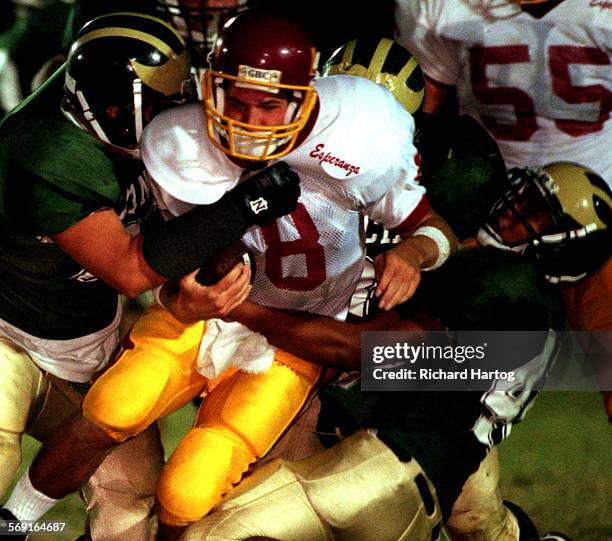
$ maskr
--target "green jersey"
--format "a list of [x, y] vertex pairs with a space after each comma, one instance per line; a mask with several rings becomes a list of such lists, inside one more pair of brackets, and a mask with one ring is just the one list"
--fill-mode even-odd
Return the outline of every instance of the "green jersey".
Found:
[[151, 209], [151, 199], [143, 174], [141, 162], [111, 154], [104, 145], [66, 119], [61, 112], [63, 70], [59, 70], [49, 81], [0, 122], [0, 319], [35, 337], [53, 340], [65, 340], [84, 336], [110, 325], [117, 313], [118, 294], [109, 286], [94, 277], [58, 248], [49, 238], [101, 209], [112, 207], [135, 234]]

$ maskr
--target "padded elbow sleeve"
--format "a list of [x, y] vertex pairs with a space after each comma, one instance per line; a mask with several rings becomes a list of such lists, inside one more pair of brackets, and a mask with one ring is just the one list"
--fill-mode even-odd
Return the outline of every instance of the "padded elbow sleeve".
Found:
[[229, 193], [213, 204], [198, 206], [183, 215], [163, 223], [153, 223], [145, 229], [142, 247], [143, 256], [148, 265], [157, 273], [170, 279], [179, 279], [193, 271], [230, 244], [239, 239], [250, 225], [247, 221], [239, 205]]

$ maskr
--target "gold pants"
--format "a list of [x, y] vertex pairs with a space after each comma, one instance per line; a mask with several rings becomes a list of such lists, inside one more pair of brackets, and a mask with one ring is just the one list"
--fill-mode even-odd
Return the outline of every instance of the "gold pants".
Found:
[[205, 329], [204, 321], [186, 327], [164, 310], [155, 305], [138, 321], [129, 336], [129, 346], [110, 369], [92, 386], [83, 403], [83, 415], [118, 441], [122, 441], [141, 432], [155, 420], [176, 410], [204, 391], [208, 391], [193, 428], [185, 435], [164, 468], [157, 488], [158, 516], [166, 525], [184, 525], [199, 519], [212, 509], [257, 459], [266, 454], [288, 428], [310, 398], [319, 379], [321, 369], [283, 351], [277, 351], [272, 367], [264, 373], [254, 374], [238, 371], [225, 375], [214, 381], [209, 381], [196, 371], [197, 352]]
[[244, 480], [210, 515], [190, 526], [181, 537], [181, 541], [240, 541], [253, 537], [267, 537], [282, 541], [432, 541], [432, 532], [440, 530], [441, 515], [434, 487], [416, 461], [401, 462], [390, 449], [373, 435], [366, 432], [358, 432], [329, 449], [297, 462], [273, 461], [260, 468], [252, 475]]
[[[157, 427], [153, 426], [124, 446], [120, 446], [108, 455], [89, 480], [82, 491], [88, 513], [88, 528], [93, 541], [144, 541], [148, 538], [153, 510], [155, 489], [163, 463], [163, 452]], [[65, 419], [78, 411], [83, 396], [71, 388], [68, 382], [42, 371], [24, 350], [4, 339], [0, 339], [0, 447], [0, 497], [5, 496], [15, 477], [21, 462], [21, 439], [24, 432], [43, 442]]]

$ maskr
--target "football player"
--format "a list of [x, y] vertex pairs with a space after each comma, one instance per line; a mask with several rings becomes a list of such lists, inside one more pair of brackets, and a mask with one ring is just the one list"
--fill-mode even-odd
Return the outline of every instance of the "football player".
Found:
[[432, 113], [440, 110], [448, 100], [457, 99], [460, 111], [472, 115], [484, 125], [498, 142], [504, 159], [509, 167], [536, 166], [563, 159], [585, 165], [610, 182], [612, 178], [612, 158], [606, 148], [612, 129], [610, 114], [612, 95], [609, 49], [609, 31], [612, 14], [580, 0], [467, 0], [459, 2], [446, 1], [396, 0], [397, 40], [415, 54], [426, 76], [427, 94], [424, 109]]
[[[497, 141], [509, 167], [536, 166], [563, 160], [583, 165], [610, 184], [612, 180], [612, 157], [607, 144], [612, 132], [612, 79], [610, 67], [610, 10], [581, 0], [466, 0], [461, 2], [409, 0], [396, 0], [397, 39], [415, 54], [426, 76], [427, 96], [424, 106], [425, 112], [438, 113], [452, 109], [448, 103], [458, 104], [459, 110], [471, 114], [485, 126]], [[612, 275], [612, 258], [607, 258], [596, 271], [577, 283], [565, 285], [563, 291], [567, 314], [573, 329], [580, 331], [608, 331], [612, 329], [612, 296], [610, 282]], [[589, 306], [593, 299], [608, 309], [593, 319]], [[606, 412], [612, 423], [612, 400], [604, 396]]]
[[[594, 331], [609, 331], [612, 327], [612, 273], [600, 270], [610, 256], [612, 241], [612, 195], [608, 184], [592, 170], [572, 162], [555, 162], [540, 168], [515, 168], [508, 171], [508, 189], [494, 206], [478, 234], [478, 243], [516, 251], [534, 260], [549, 282], [560, 285], [567, 309], [567, 317], [573, 328], [584, 328]], [[586, 354], [593, 365], [604, 400], [604, 405], [612, 423], [612, 367], [610, 363], [610, 343], [596, 341], [583, 343]], [[575, 283], [578, 287], [565, 287]]]
[[[386, 311], [413, 295], [423, 270], [441, 266], [456, 243], [447, 225], [431, 209], [418, 181], [417, 151], [412, 144], [413, 120], [387, 91], [362, 78], [330, 77], [313, 83], [315, 53], [308, 37], [295, 22], [277, 13], [252, 11], [242, 14], [226, 25], [213, 50], [210, 70], [204, 75], [205, 104], [175, 108], [156, 116], [143, 135], [141, 151], [154, 184], [158, 203], [166, 215], [181, 215], [175, 222], [218, 198], [271, 169], [293, 169], [300, 178], [301, 194], [296, 210], [286, 218], [249, 230], [242, 240], [253, 253], [257, 269], [252, 294], [253, 301], [343, 319], [364, 264], [365, 252], [360, 219], [366, 214], [402, 235], [405, 240], [375, 260], [378, 303]], [[225, 372], [204, 401], [193, 429], [184, 437], [163, 470], [157, 493], [160, 539], [176, 539], [185, 526], [207, 513], [243, 474], [252, 462], [266, 453], [293, 420], [314, 390], [322, 369], [278, 349], [271, 368], [264, 373]], [[158, 417], [179, 407], [211, 383], [196, 371], [197, 353], [208, 324], [201, 322], [186, 326], [156, 305], [141, 319], [129, 336], [131, 345], [92, 387], [83, 404], [84, 418], [76, 421], [70, 436], [45, 447], [30, 470], [31, 483], [43, 493], [56, 498], [78, 487], [110, 448], [142, 431]], [[265, 211], [265, 200], [251, 199], [253, 212]], [[159, 294], [162, 301], [173, 303], [167, 287]], [[65, 469], [79, 457], [79, 468]], [[182, 283], [196, 284], [193, 275]]]
[[[242, 197], [230, 193], [225, 200], [209, 207], [207, 216], [196, 217], [190, 228], [203, 228], [180, 252], [193, 254], [191, 265], [158, 270], [164, 257], [172, 265], [177, 248], [167, 241], [165, 251], [158, 238], [181, 239], [167, 229], [174, 224], [152, 221], [146, 236], [139, 229], [152, 210], [152, 200], [136, 150], [140, 133], [150, 118], [163, 107], [184, 103], [189, 97], [190, 67], [184, 41], [167, 23], [148, 16], [124, 13], [96, 18], [80, 32], [67, 65], [2, 121], [0, 128], [0, 271], [0, 364], [3, 374], [0, 383], [0, 493], [5, 494], [21, 462], [21, 435], [26, 431], [43, 440], [54, 431], [63, 418], [76, 411], [90, 379], [104, 368], [117, 344], [121, 309], [118, 292], [132, 297], [167, 280], [164, 271], [178, 276], [194, 269], [206, 259], [202, 245], [212, 247], [210, 254], [242, 235], [253, 215], [245, 197], [264, 197], [271, 209], [293, 209], [299, 188], [294, 180], [277, 177], [270, 182], [255, 178], [243, 185]], [[121, 454], [109, 458], [110, 472], [104, 480], [94, 479], [90, 488], [90, 509], [96, 514], [99, 506], [111, 505], [110, 514], [117, 515], [118, 509], [130, 507], [137, 519], [124, 521], [123, 516], [98, 521], [91, 531], [93, 538], [136, 539], [144, 535], [149, 511], [142, 495], [152, 495], [161, 464], [159, 442], [153, 431], [125, 448], [126, 465], [119, 466]], [[38, 495], [25, 476], [6, 505], [17, 518], [27, 520], [53, 502]], [[227, 282], [208, 289], [218, 298], [239, 302], [248, 293], [249, 269], [237, 268], [235, 286], [227, 289]], [[103, 486], [119, 467], [135, 471], [130, 483], [132, 493], [110, 483], [114, 503], [91, 488]], [[232, 225], [215, 230], [217, 213], [227, 217]], [[152, 461], [132, 461], [133, 454], [152, 455]], [[273, 201], [274, 182], [280, 194], [280, 206]]]
[[[416, 446], [416, 431], [389, 415], [394, 399], [360, 394], [354, 380], [350, 386], [345, 383], [322, 390], [323, 411], [320, 430], [334, 434], [337, 426], [380, 428], [375, 419], [378, 411], [388, 431], [406, 438], [411, 454], [430, 476], [447, 460], [454, 466], [433, 482], [442, 514], [421, 515], [423, 494], [406, 486], [412, 481], [398, 483], [397, 492], [390, 490], [387, 478], [404, 479], [396, 448], [378, 434], [388, 448], [369, 434], [351, 438], [333, 450], [294, 464], [280, 462], [270, 465], [245, 482], [209, 517], [190, 527], [182, 538], [186, 541], [208, 539], [328, 539], [399, 539], [402, 533], [412, 539], [430, 539], [444, 521], [454, 539], [513, 540], [564, 540], [563, 534], [550, 533], [540, 537], [531, 521], [518, 506], [501, 500], [498, 490], [499, 468], [495, 453], [490, 453], [475, 474], [462, 470], [467, 460], [475, 470], [478, 455], [473, 449], [462, 459], [455, 454], [460, 445], [455, 443], [446, 460], [439, 444]], [[452, 328], [516, 328], [513, 314], [522, 313], [521, 323], [528, 328], [563, 327], [563, 315], [550, 288], [543, 282], [541, 270], [532, 264], [489, 248], [465, 251], [445, 265], [420, 298], [427, 308]], [[360, 365], [360, 333], [369, 330], [418, 330], [440, 328], [414, 306], [410, 312], [391, 311], [361, 322], [346, 323], [266, 308], [246, 301], [229, 315], [267, 336], [272, 343], [289, 351], [303, 352], [311, 361], [341, 369], [356, 370]], [[476, 427], [480, 409], [475, 404], [493, 403], [479, 395], [462, 398], [453, 408], [445, 403], [446, 397], [428, 393], [425, 402], [437, 402], [449, 423], [473, 427], [465, 433], [483, 435]], [[507, 435], [515, 419], [507, 413], [521, 409], [501, 407], [492, 415], [497, 435]], [[445, 439], [459, 436], [443, 424], [430, 419], [422, 437], [436, 438], [439, 430]], [[521, 219], [505, 223], [504, 230], [509, 231], [523, 228]], [[412, 395], [397, 404], [404, 409], [407, 401], [416, 402], [411, 411], [418, 411], [419, 400]], [[521, 305], [528, 299], [543, 304], [546, 317], [535, 307]], [[479, 441], [487, 448], [500, 440], [493, 436]], [[525, 313], [540, 314], [532, 323], [526, 323]], [[466, 231], [473, 226], [469, 213], [462, 227]], [[428, 448], [437, 450], [429, 458], [419, 457]], [[425, 423], [418, 414], [414, 414], [414, 424]], [[370, 512], [378, 517], [376, 522], [366, 520]], [[535, 217], [525, 216], [525, 220], [535, 225]], [[394, 515], [396, 509], [405, 511], [400, 518]], [[543, 355], [541, 361], [550, 362], [552, 356]], [[333, 477], [333, 485], [325, 482]]]
[[[540, 540], [535, 527], [519, 507], [506, 502], [514, 518], [498, 513], [496, 497], [461, 509], [467, 497], [478, 495], [483, 486], [461, 488], [493, 446], [509, 433], [512, 425], [520, 420], [534, 397], [532, 382], [522, 381], [516, 393], [360, 392], [358, 379], [349, 378], [320, 391], [322, 410], [318, 428], [332, 444], [339, 432], [345, 436], [366, 428], [329, 450], [296, 463], [272, 462], [247, 479], [208, 517], [191, 526], [181, 538], [185, 541], [212, 539], [224, 540], [271, 539], [284, 541], [341, 539], [392, 541], [400, 539], [423, 540], [438, 539], [442, 525], [458, 510], [474, 521], [487, 512], [502, 521], [490, 520], [478, 535], [490, 541]], [[465, 250], [450, 259], [438, 272], [426, 277], [415, 298], [400, 310], [379, 313], [371, 319], [347, 323], [320, 316], [293, 313], [246, 302], [233, 311], [230, 316], [265, 334], [277, 346], [303, 352], [311, 361], [347, 370], [359, 369], [361, 356], [360, 333], [367, 330], [435, 330], [444, 327], [465, 329], [540, 330], [558, 326], [554, 302], [536, 268], [524, 257], [486, 247], [481, 250]], [[541, 377], [555, 357], [557, 348], [553, 332], [536, 354], [517, 358], [517, 364], [529, 363], [531, 376]], [[488, 495], [496, 489], [497, 463], [488, 459], [479, 471]], [[548, 534], [541, 539], [562, 540], [565, 536]], [[461, 492], [461, 506], [452, 507]]]
[[[360, 488], [352, 488], [352, 483], [341, 484], [341, 472], [335, 468], [341, 459], [347, 472], [356, 473], [364, 443], [360, 441], [355, 447], [346, 443], [343, 449], [315, 457], [296, 466], [281, 464], [262, 472], [253, 484], [249, 481], [210, 518], [188, 529], [185, 539], [205, 539], [209, 535], [221, 539], [244, 539], [256, 532], [272, 534], [280, 539], [315, 538], [319, 535], [348, 535], [353, 539], [394, 538], [390, 527], [370, 531], [357, 519], [341, 521], [334, 513], [333, 497], [342, 498], [343, 509], [361, 505], [375, 505], [377, 495], [366, 501], [355, 494], [366, 490], [366, 483]], [[466, 236], [475, 234], [485, 214], [486, 205], [503, 185], [504, 165], [496, 145], [478, 124], [468, 117], [460, 117], [440, 139], [453, 143], [447, 148], [439, 141], [442, 156], [452, 156], [436, 170], [428, 185], [436, 199], [451, 215], [453, 225]], [[289, 350], [307, 351], [312, 361], [342, 368], [359, 368], [359, 331], [371, 329], [418, 329], [419, 321], [388, 318], [349, 325], [314, 317], [309, 320], [245, 303], [230, 315], [265, 334], [276, 344]], [[533, 525], [523, 511], [515, 505], [501, 500], [498, 489], [499, 469], [495, 453], [490, 453], [477, 472], [466, 481], [446, 525], [456, 538], [503, 539], [540, 539]], [[407, 110], [415, 111], [421, 102], [416, 97], [422, 89], [410, 53], [388, 39], [374, 40], [358, 39], [339, 49], [322, 70], [324, 74], [345, 73], [369, 78], [390, 89]], [[507, 291], [520, 292], [519, 282], [528, 289], [534, 287], [522, 272], [515, 274], [516, 267], [504, 267], [505, 255], [489, 252], [486, 275], [498, 268], [493, 287], [479, 288], [473, 302], [478, 305], [478, 295], [483, 298], [493, 291], [497, 303]], [[390, 246], [391, 236], [380, 228], [371, 227], [369, 251], [375, 254]], [[281, 521], [269, 519], [280, 515], [280, 501], [286, 510], [290, 500], [299, 508], [306, 502], [305, 498], [314, 500], [315, 513], [310, 513], [308, 504]], [[356, 402], [359, 398], [358, 391], [353, 400], [343, 403], [339, 409], [350, 416], [352, 410], [368, 413], [368, 408]], [[333, 474], [338, 488], [337, 493], [324, 486], [322, 477]], [[452, 323], [464, 328], [466, 314], [474, 312], [472, 307], [466, 307]], [[295, 476], [296, 471], [302, 477], [305, 471], [316, 471], [301, 488]], [[458, 194], [449, 195], [457, 176], [465, 181]], [[378, 477], [367, 486], [368, 494], [377, 494], [374, 487], [384, 484]], [[367, 311], [368, 287], [364, 285], [364, 295], [355, 295]], [[331, 407], [325, 399], [324, 415], [338, 414], [338, 407]], [[280, 483], [288, 484], [299, 496], [290, 497]], [[323, 516], [321, 523], [304, 526], [313, 516]], [[560, 310], [551, 307], [557, 325], [561, 325]], [[385, 516], [390, 502], [385, 499], [379, 515]], [[542, 539], [565, 539], [562, 535], [548, 534]], [[453, 209], [458, 199], [470, 208]], [[345, 394], [339, 385], [330, 394], [337, 396]], [[440, 498], [447, 498], [452, 491], [439, 490]], [[474, 280], [474, 272], [468, 272], [465, 285]], [[467, 271], [459, 266], [454, 271], [460, 276]], [[320, 489], [325, 499], [312, 496]], [[424, 538], [430, 539], [430, 530], [424, 528]], [[338, 525], [332, 534], [328, 522]], [[475, 217], [471, 208], [481, 209]], [[487, 324], [500, 316], [487, 318]], [[514, 226], [521, 227], [521, 222], [516, 220]], [[353, 387], [346, 396], [357, 391]], [[302, 520], [292, 520], [297, 514]]]

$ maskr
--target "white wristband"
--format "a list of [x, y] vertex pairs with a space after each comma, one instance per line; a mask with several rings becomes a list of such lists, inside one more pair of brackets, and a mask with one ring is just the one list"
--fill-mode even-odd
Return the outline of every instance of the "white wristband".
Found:
[[425, 236], [431, 239], [437, 245], [438, 251], [438, 256], [435, 262], [431, 265], [427, 267], [421, 268], [421, 271], [430, 271], [439, 268], [448, 258], [450, 254], [450, 244], [444, 233], [438, 228], [430, 226], [421, 226], [410, 236]]

